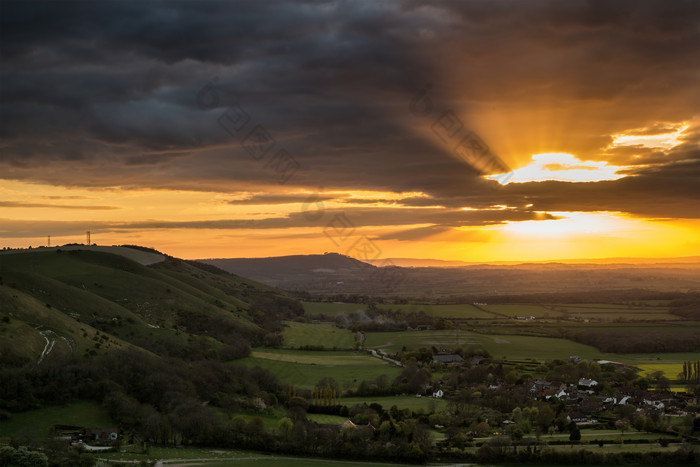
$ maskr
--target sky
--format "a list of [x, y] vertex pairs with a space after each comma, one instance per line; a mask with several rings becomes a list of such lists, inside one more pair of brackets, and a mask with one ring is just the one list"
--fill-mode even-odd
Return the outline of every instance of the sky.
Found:
[[139, 244], [182, 258], [255, 257], [336, 252], [362, 259], [423, 258], [469, 261], [535, 261], [572, 258], [693, 256], [700, 252], [700, 1], [330, 1], [324, 2], [224, 1], [24, 1], [0, 1], [0, 248], [84, 242], [88, 230], [97, 245]]

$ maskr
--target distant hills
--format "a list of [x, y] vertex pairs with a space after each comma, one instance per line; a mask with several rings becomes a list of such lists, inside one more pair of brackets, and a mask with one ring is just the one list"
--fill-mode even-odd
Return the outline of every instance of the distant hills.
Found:
[[211, 358], [224, 360], [247, 355], [251, 345], [261, 345], [265, 336], [280, 330], [280, 319], [303, 313], [303, 307], [284, 292], [205, 264], [174, 258], [143, 247], [106, 247], [73, 245], [54, 248], [2, 251], [0, 255], [0, 363], [14, 364], [70, 354], [88, 357], [121, 349], [186, 359]]
[[455, 261], [400, 259], [364, 262], [335, 253], [322, 255], [304, 255], [262, 258], [205, 259], [199, 261], [219, 267], [227, 271], [270, 285], [292, 291], [330, 295], [339, 294], [353, 294], [432, 299], [443, 298], [469, 300], [475, 298], [509, 295], [578, 294], [583, 296], [570, 299], [586, 299], [590, 292], [611, 291], [674, 292], [700, 292], [700, 257], [642, 260], [631, 258], [613, 258], [608, 265], [581, 261], [504, 264], [466, 263]]
[[345, 278], [360, 275], [364, 275], [377, 268], [372, 265], [338, 253], [328, 253], [312, 255], [297, 255], [261, 258], [229, 258], [207, 259], [197, 260], [200, 262], [215, 266], [228, 272], [259, 281], [266, 284], [292, 289], [297, 288], [293, 285], [302, 282], [310, 276], [329, 282], [342, 282]]

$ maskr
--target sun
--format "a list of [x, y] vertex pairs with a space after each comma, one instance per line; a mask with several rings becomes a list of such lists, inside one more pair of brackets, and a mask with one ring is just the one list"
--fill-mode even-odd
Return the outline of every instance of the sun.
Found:
[[618, 172], [628, 167], [610, 165], [604, 161], [582, 161], [573, 155], [566, 153], [539, 153], [531, 156], [532, 162], [526, 166], [514, 170], [506, 174], [497, 174], [484, 176], [490, 180], [495, 180], [504, 185], [510, 183], [521, 183], [547, 181], [580, 182], [593, 182], [609, 180], [616, 180], [626, 176]]

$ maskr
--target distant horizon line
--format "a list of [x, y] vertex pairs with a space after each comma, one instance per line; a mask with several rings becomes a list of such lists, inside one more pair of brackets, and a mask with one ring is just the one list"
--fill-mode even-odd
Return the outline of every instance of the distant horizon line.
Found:
[[[280, 258], [296, 256], [322, 256], [330, 254], [335, 254], [378, 266], [384, 265], [389, 262], [396, 266], [407, 267], [430, 267], [427, 263], [433, 263], [437, 267], [452, 267], [482, 265], [550, 264], [552, 263], [569, 264], [655, 264], [681, 263], [687, 264], [700, 263], [700, 255], [672, 257], [607, 257], [585, 258], [560, 258], [536, 260], [499, 260], [471, 261], [428, 258], [395, 257], [371, 259], [359, 259], [342, 253], [326, 251], [322, 253], [293, 254], [272, 256], [254, 256], [246, 257], [242, 256], [187, 258], [181, 259], [196, 260], [233, 259], [259, 259]], [[101, 245], [94, 243], [89, 245], [82, 243], [71, 243], [63, 245], [28, 247], [23, 248], [13, 247], [7, 247], [0, 249], [0, 253], [10, 251], [26, 251], [56, 249], [65, 246], [101, 246], [106, 247], [127, 246], [127, 244], [117, 245]], [[130, 245], [159, 250], [155, 247], [147, 247], [140, 245]], [[415, 266], [423, 262], [423, 266]], [[160, 252], [167, 255], [168, 253]]]

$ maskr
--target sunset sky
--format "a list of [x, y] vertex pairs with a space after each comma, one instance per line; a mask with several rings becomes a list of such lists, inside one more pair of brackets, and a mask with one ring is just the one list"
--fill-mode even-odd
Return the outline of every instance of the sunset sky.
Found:
[[0, 248], [35, 246], [85, 242], [86, 230], [98, 245], [140, 244], [183, 258], [248, 257], [337, 252], [363, 259], [400, 257], [474, 261], [521, 261], [575, 258], [700, 256], [700, 1], [377, 1], [257, 2], [3, 1], [0, 8]]

